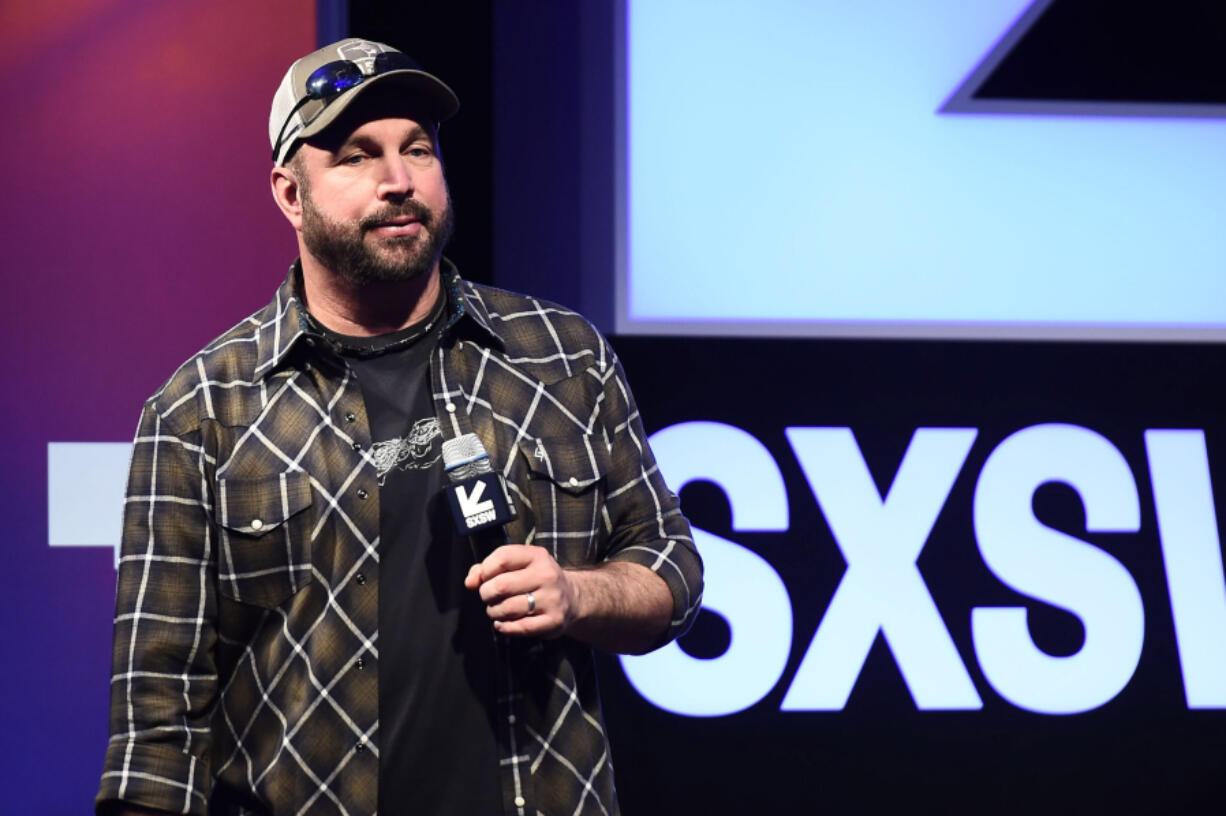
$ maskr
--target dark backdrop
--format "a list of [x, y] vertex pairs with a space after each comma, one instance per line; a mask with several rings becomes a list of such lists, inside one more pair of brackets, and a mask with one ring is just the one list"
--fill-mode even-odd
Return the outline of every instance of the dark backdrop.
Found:
[[[730, 717], [696, 720], [664, 712], [637, 695], [614, 660], [603, 661], [602, 684], [626, 813], [855, 812], [1202, 812], [1226, 792], [1226, 713], [1188, 710], [1183, 694], [1141, 434], [1148, 428], [1204, 428], [1215, 482], [1222, 483], [1226, 430], [1220, 421], [1226, 351], [1221, 345], [872, 341], [614, 337], [650, 430], [692, 420], [718, 420], [749, 430], [768, 447], [785, 475], [792, 521], [786, 534], [733, 533], [723, 493], [711, 484], [693, 484], [682, 492], [683, 506], [696, 525], [759, 552], [784, 578], [794, 605], [795, 635], [791, 658], [778, 686], [757, 705]], [[444, 152], [461, 222], [451, 254], [468, 277], [539, 295], [579, 309], [610, 329], [615, 223], [614, 135], [618, 32], [616, 2], [353, 2], [349, 8], [352, 34], [382, 39], [410, 51], [455, 87], [464, 109], [443, 131]], [[1035, 640], [1056, 654], [1077, 651], [1083, 633], [1075, 617], [1015, 593], [991, 576], [976, 550], [969, 509], [976, 476], [991, 449], [1014, 431], [1046, 421], [1079, 424], [1106, 436], [1128, 459], [1141, 497], [1142, 529], [1131, 536], [1087, 536], [1083, 510], [1072, 491], [1044, 488], [1035, 497], [1036, 514], [1047, 524], [1105, 547], [1127, 567], [1141, 590], [1146, 616], [1145, 646], [1137, 673], [1117, 699], [1086, 714], [1056, 717], [1021, 711], [994, 694], [978, 667], [970, 640], [969, 611], [981, 605], [1025, 605]], [[918, 712], [884, 643], [879, 636], [844, 712], [780, 713], [779, 704], [845, 566], [783, 435], [785, 426], [851, 426], [880, 488], [885, 490], [917, 426], [978, 427], [978, 438], [920, 559], [920, 568], [985, 705], [980, 712]], [[1060, 0], [980, 92], [994, 97], [1221, 102], [1226, 84], [1221, 56], [1226, 13], [1218, 3]], [[727, 643], [728, 627], [707, 611], [682, 646], [695, 655], [716, 656]], [[786, 398], [763, 397], [763, 382], [787, 383]]]

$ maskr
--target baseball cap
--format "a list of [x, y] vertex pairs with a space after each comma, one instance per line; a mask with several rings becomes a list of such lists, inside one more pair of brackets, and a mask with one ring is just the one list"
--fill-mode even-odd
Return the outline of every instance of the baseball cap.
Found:
[[274, 96], [269, 121], [269, 133], [275, 164], [283, 164], [299, 143], [324, 130], [356, 99], [375, 85], [387, 90], [394, 85], [403, 92], [406, 99], [422, 106], [436, 125], [456, 114], [460, 104], [454, 92], [438, 78], [428, 73], [411, 57], [386, 44], [358, 38], [348, 38], [323, 47], [297, 60], [290, 66]]

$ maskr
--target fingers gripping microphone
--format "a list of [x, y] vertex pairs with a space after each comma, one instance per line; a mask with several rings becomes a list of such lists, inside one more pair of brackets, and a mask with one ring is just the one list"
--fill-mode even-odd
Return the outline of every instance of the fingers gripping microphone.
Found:
[[442, 451], [444, 469], [451, 482], [445, 489], [457, 531], [461, 536], [509, 522], [517, 515], [502, 476], [492, 470], [489, 456], [476, 434], [469, 433], [443, 442]]

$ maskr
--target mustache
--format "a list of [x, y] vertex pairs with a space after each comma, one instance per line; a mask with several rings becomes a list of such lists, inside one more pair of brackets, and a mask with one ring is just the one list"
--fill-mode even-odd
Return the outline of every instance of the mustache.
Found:
[[360, 220], [358, 225], [364, 232], [377, 228], [398, 217], [407, 216], [421, 223], [423, 227], [430, 228], [434, 220], [434, 215], [430, 208], [421, 202], [411, 199], [406, 199], [402, 202], [390, 205], [379, 211]]

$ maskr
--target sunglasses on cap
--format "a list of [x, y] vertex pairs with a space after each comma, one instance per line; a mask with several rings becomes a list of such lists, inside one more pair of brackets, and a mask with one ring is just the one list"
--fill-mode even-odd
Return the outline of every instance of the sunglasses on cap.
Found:
[[369, 72], [365, 72], [357, 62], [350, 60], [339, 60], [327, 63], [311, 73], [305, 83], [306, 95], [298, 101], [289, 113], [279, 132], [271, 158], [276, 161], [291, 120], [307, 104], [313, 100], [325, 101], [325, 105], [310, 120], [303, 123], [304, 129], [326, 109], [328, 101], [347, 90], [363, 83], [366, 79], [396, 70], [422, 70], [416, 61], [402, 52], [389, 51], [379, 53], [375, 56]]

